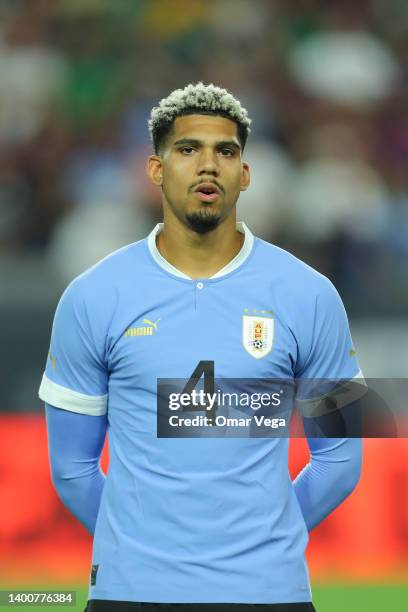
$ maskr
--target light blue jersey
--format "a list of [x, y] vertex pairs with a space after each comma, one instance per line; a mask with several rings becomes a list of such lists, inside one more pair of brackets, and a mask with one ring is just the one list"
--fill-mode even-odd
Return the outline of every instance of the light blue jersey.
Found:
[[231, 262], [210, 279], [191, 279], [163, 260], [154, 241], [162, 226], [158, 224], [148, 238], [119, 250], [73, 281], [62, 296], [54, 321], [49, 357], [39, 396], [54, 407], [94, 416], [108, 413], [110, 466], [96, 523], [92, 563], [98, 566], [95, 584], [90, 586], [89, 599], [184, 603], [191, 602], [274, 603], [311, 601], [309, 577], [304, 554], [309, 535], [288, 472], [288, 438], [157, 438], [157, 378], [190, 378], [200, 361], [213, 361], [216, 378], [333, 378], [350, 379], [359, 374], [343, 304], [330, 281], [282, 249], [255, 238], [243, 223], [236, 226], [246, 236], [241, 250]]

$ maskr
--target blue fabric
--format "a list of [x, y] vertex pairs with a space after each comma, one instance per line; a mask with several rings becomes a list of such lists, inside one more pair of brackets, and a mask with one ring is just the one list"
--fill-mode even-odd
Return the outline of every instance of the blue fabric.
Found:
[[308, 443], [311, 455], [310, 461], [298, 475], [294, 481], [294, 489], [306, 524], [309, 531], [315, 527], [339, 505], [355, 488], [360, 477], [362, 454], [362, 443], [360, 439], [309, 438]]
[[52, 480], [61, 500], [72, 513], [85, 527], [93, 535], [102, 494], [106, 478], [99, 466], [99, 461], [103, 446], [107, 429], [107, 416], [90, 416], [59, 409], [46, 404], [46, 419]]
[[[46, 404], [46, 412], [50, 459], [53, 482], [62, 501], [91, 534], [93, 534], [102, 493], [106, 478], [98, 465], [107, 429], [107, 415], [97, 417], [89, 416], [58, 409]], [[294, 489], [308, 530], [313, 529], [353, 491], [360, 478], [362, 450], [362, 440], [356, 439], [309, 438], [308, 443], [311, 454], [310, 461], [294, 480]], [[65, 435], [68, 430], [70, 435]]]
[[[157, 438], [157, 378], [189, 379], [201, 360], [214, 361], [215, 378], [264, 379], [353, 378], [359, 371], [343, 306], [334, 286], [324, 277], [283, 250], [256, 238], [250, 255], [238, 269], [217, 278], [191, 280], [177, 276], [159, 266], [144, 240], [119, 250], [76, 279], [64, 293], [55, 317], [45, 377], [58, 388], [64, 409], [64, 389], [68, 390], [66, 410], [47, 409], [54, 478], [66, 502], [91, 532], [95, 525], [92, 563], [99, 565], [96, 584], [90, 586], [89, 598], [152, 602], [267, 603], [311, 601], [309, 574], [305, 557], [309, 526], [322, 519], [340, 496], [333, 493], [332, 471], [354, 464], [353, 441], [326, 452], [312, 445], [312, 462], [294, 487], [288, 474], [288, 438]], [[97, 463], [107, 419], [109, 426], [110, 468], [104, 486]], [[107, 395], [107, 418], [87, 414], [93, 397]], [[262, 343], [255, 345], [256, 329], [261, 329]], [[317, 510], [315, 501], [324, 498], [330, 501]], [[41, 398], [50, 405], [52, 394], [45, 391]], [[330, 453], [345, 452], [330, 462]]]

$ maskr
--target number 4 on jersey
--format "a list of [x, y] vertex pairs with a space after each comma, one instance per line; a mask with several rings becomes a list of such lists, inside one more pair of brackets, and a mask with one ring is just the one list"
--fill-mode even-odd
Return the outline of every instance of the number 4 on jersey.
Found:
[[[208, 398], [209, 395], [213, 396], [215, 392], [214, 361], [201, 360], [198, 364], [181, 392], [191, 396], [193, 391], [197, 386], [201, 378], [204, 376], [204, 397]], [[197, 405], [192, 404], [182, 409], [190, 411], [205, 410], [206, 409], [207, 401], [204, 403], [201, 402]], [[215, 401], [213, 407], [206, 414], [211, 418], [216, 417], [217, 403]]]

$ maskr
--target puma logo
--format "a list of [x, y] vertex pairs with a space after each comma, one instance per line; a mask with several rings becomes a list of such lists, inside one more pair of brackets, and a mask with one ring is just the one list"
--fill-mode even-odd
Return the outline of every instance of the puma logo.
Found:
[[156, 322], [149, 321], [151, 320], [145, 318], [142, 322], [148, 325], [151, 325], [157, 332], [158, 330], [158, 322], [162, 319], [158, 318]]

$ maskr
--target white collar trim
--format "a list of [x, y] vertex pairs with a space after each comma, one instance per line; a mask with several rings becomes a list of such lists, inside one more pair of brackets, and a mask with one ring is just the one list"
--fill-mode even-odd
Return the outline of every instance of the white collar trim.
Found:
[[[254, 240], [254, 236], [247, 226], [242, 222], [236, 222], [236, 230], [240, 232], [245, 236], [243, 245], [240, 250], [234, 258], [220, 270], [210, 277], [212, 279], [221, 277], [233, 271], [243, 264], [249, 255], [252, 249]], [[157, 248], [156, 243], [156, 237], [164, 227], [164, 223], [158, 223], [147, 237], [147, 241], [148, 247], [152, 256], [158, 265], [168, 272], [185, 279], [193, 280], [193, 279], [175, 267], [163, 257]]]

